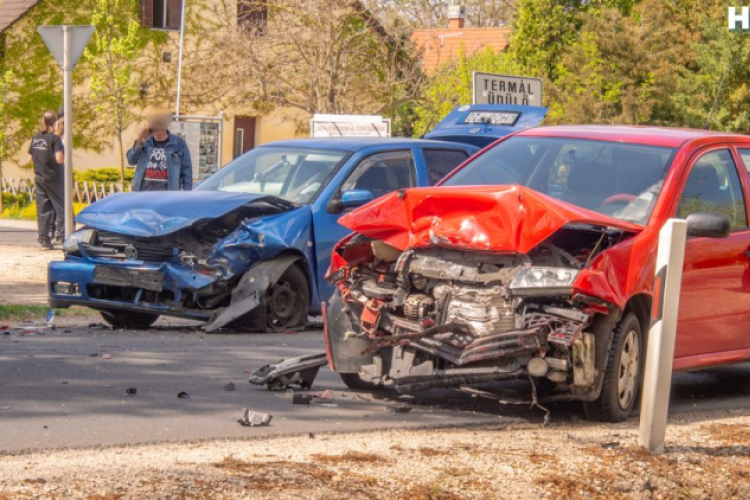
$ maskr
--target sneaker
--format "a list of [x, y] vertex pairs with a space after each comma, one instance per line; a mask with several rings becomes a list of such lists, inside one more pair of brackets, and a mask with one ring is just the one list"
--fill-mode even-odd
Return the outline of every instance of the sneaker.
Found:
[[46, 241], [40, 241], [40, 244], [43, 250], [52, 250], [54, 249], [53, 244], [48, 240], [44, 240]]
[[58, 250], [62, 250], [63, 248], [63, 242], [61, 239], [57, 238], [53, 240], [51, 244], [52, 249]]

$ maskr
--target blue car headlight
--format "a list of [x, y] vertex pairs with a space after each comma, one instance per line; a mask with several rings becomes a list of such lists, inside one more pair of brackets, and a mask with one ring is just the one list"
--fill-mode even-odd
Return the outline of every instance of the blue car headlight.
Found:
[[86, 245], [93, 245], [96, 240], [96, 232], [92, 229], [81, 229], [71, 234], [65, 241], [63, 245], [63, 251], [67, 254], [77, 254], [79, 251], [79, 243]]

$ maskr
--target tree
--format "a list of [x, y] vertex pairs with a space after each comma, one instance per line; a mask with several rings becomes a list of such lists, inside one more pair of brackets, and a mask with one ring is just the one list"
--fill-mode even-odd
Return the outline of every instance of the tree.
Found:
[[401, 107], [417, 97], [422, 77], [418, 62], [411, 58], [411, 46], [406, 32], [390, 33], [357, 2], [330, 2], [326, 0], [278, 0], [273, 2], [241, 0], [240, 6], [241, 18], [238, 22], [237, 8], [231, 1], [214, 6], [214, 17], [219, 20], [218, 26], [208, 29], [205, 37], [213, 42], [188, 63], [193, 84], [192, 89], [186, 89], [186, 98], [199, 105], [202, 99], [212, 102], [217, 97], [222, 105], [235, 111], [263, 113], [277, 107], [290, 107], [309, 113], [376, 113], [393, 117], [399, 115]]
[[466, 8], [466, 24], [470, 27], [497, 27], [509, 24], [511, 17], [514, 0], [463, 0], [459, 2], [452, 2], [448, 0], [367, 0], [363, 3], [387, 28], [394, 22], [407, 25], [413, 29], [421, 29], [444, 28], [448, 27], [448, 6], [454, 4], [460, 4]]
[[514, 62], [509, 54], [502, 52], [496, 52], [488, 47], [481, 51], [469, 56], [463, 51], [452, 61], [441, 67], [429, 80], [425, 85], [420, 102], [416, 107], [417, 121], [415, 125], [415, 135], [422, 135], [428, 132], [457, 105], [470, 103], [472, 99], [473, 85], [473, 71], [477, 71], [522, 76], [523, 72], [522, 68]]
[[124, 184], [125, 172], [123, 133], [138, 117], [133, 111], [140, 94], [140, 85], [136, 74], [137, 58], [147, 42], [142, 36], [135, 2], [124, 0], [95, 0], [94, 10], [91, 16], [91, 23], [96, 29], [84, 56], [89, 83], [91, 105], [96, 109], [96, 118], [92, 122], [101, 137], [116, 136], [119, 156], [121, 188]]
[[726, 28], [726, 19], [721, 16], [717, 16], [709, 10], [700, 17], [701, 37], [693, 46], [695, 56], [693, 68], [684, 67], [680, 72], [677, 91], [671, 97], [676, 109], [676, 117], [682, 125], [697, 128], [703, 128], [707, 126], [712, 129], [744, 133], [750, 133], [750, 75], [750, 34], [741, 31], [731, 32]]
[[[34, 8], [14, 25], [11, 32], [5, 34], [4, 57], [0, 57], [0, 73], [6, 80], [6, 85], [10, 89], [3, 100], [3, 111], [0, 122], [5, 153], [1, 159], [22, 164], [27, 156], [23, 153], [19, 158], [14, 156], [24, 142], [38, 131], [40, 118], [45, 110], [51, 109], [55, 110], [62, 105], [62, 73], [37, 31], [39, 25], [76, 24], [87, 24], [88, 0], [57, 0], [44, 3]], [[74, 143], [85, 144], [86, 136], [78, 130], [74, 130]]]

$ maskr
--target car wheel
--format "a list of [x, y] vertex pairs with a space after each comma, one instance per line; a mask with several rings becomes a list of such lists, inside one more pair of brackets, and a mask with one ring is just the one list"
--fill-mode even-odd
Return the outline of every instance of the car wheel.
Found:
[[265, 294], [264, 300], [268, 327], [274, 331], [281, 331], [292, 328], [304, 327], [308, 314], [310, 297], [306, 275], [298, 266], [292, 264], [276, 282], [269, 287]]
[[371, 391], [383, 388], [382, 387], [382, 384], [377, 384], [363, 380], [358, 373], [339, 373], [341, 379], [348, 388], [356, 390], [360, 390]]
[[114, 328], [137, 329], [147, 329], [161, 316], [157, 314], [142, 313], [119, 310], [101, 310], [100, 313], [105, 322], [106, 322]]
[[587, 417], [596, 420], [610, 422], [620, 422], [627, 419], [638, 401], [642, 378], [645, 351], [640, 323], [634, 313], [629, 313], [618, 324], [615, 329], [612, 348], [610, 352], [601, 392], [597, 400], [584, 403], [584, 411]]

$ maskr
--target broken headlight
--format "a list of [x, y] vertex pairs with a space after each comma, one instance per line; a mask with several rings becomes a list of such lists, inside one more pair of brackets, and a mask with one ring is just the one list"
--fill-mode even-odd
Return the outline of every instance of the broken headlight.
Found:
[[510, 287], [513, 292], [518, 295], [539, 295], [562, 294], [569, 294], [574, 281], [580, 272], [576, 269], [547, 267], [530, 267], [522, 269], [516, 273], [511, 283]]
[[96, 232], [92, 229], [81, 229], [71, 234], [65, 241], [63, 245], [63, 251], [67, 254], [77, 254], [79, 251], [79, 243], [86, 245], [94, 245], [96, 238]]

